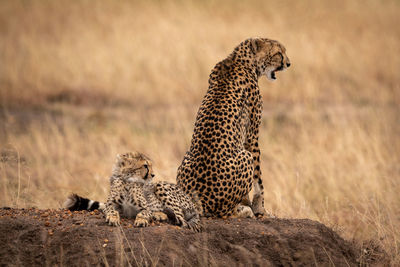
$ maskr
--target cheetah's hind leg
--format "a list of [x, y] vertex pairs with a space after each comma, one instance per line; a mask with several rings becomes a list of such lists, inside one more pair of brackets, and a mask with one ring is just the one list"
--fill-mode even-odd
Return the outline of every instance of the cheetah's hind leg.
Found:
[[184, 219], [186, 220], [188, 228], [195, 232], [201, 232], [203, 229], [203, 227], [200, 220], [200, 216], [198, 212], [195, 210], [184, 210]]
[[202, 227], [199, 214], [194, 210], [185, 210], [182, 214], [182, 210], [173, 209], [169, 207], [166, 207], [164, 211], [168, 215], [168, 219], [175, 225], [181, 226], [183, 228], [187, 228], [195, 232], [199, 232], [202, 231]]
[[160, 221], [160, 222], [168, 220], [168, 217], [166, 213], [159, 211], [155, 212], [153, 212], [153, 219], [156, 221]]
[[170, 207], [165, 207], [164, 211], [167, 215], [169, 220], [172, 224], [177, 225], [183, 227], [185, 227], [187, 224], [181, 211], [179, 209], [179, 211]]

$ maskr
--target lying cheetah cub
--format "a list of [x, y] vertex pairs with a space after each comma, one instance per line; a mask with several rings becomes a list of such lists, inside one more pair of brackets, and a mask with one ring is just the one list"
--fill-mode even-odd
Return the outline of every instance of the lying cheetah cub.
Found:
[[104, 212], [108, 223], [115, 226], [120, 225], [120, 215], [129, 218], [135, 218], [134, 225], [140, 227], [144, 227], [148, 226], [150, 221], [164, 221], [168, 219], [173, 223], [197, 232], [201, 230], [200, 215], [202, 212], [201, 204], [195, 204], [194, 200], [182, 191], [179, 186], [166, 182], [151, 183], [154, 176], [151, 160], [141, 153], [135, 152], [130, 152], [118, 155], [110, 178], [111, 188], [106, 204], [84, 198], [74, 194], [69, 197], [63, 206], [70, 210], [90, 210], [99, 209]]

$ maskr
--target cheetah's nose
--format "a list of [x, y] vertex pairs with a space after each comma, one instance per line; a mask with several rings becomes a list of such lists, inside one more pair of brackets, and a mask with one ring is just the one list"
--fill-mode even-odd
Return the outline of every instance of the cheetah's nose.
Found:
[[288, 66], [286, 67], [290, 67], [291, 63], [288, 62], [286, 65]]

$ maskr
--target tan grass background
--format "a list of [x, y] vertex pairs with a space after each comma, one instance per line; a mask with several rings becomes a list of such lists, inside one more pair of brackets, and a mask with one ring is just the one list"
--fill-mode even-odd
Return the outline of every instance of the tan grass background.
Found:
[[175, 181], [176, 170], [189, 145], [197, 109], [206, 90], [209, 72], [216, 63], [226, 57], [239, 42], [251, 36], [261, 36], [280, 40], [286, 47], [293, 66], [287, 71], [278, 75], [278, 81], [271, 83], [262, 77], [260, 85], [264, 101], [264, 111], [260, 139], [266, 208], [280, 217], [315, 219], [333, 227], [347, 239], [362, 242], [373, 240], [385, 249], [394, 265], [400, 263], [400, 40], [400, 2], [388, 0], [288, 1], [253, 0], [247, 1], [104, 1], [79, 0], [75, 1], [27, 1], [3, 0], [0, 6], [0, 206], [58, 208], [70, 191], [101, 200], [106, 198], [111, 167], [117, 153], [133, 150], [145, 152], [154, 160], [158, 178]]

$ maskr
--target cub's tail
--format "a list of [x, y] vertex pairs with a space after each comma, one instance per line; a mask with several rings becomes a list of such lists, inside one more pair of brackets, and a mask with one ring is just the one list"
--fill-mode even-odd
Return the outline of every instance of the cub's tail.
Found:
[[102, 203], [98, 201], [94, 201], [80, 196], [76, 194], [71, 194], [64, 203], [64, 207], [69, 210], [72, 211], [76, 211], [85, 210], [92, 211], [97, 209], [102, 211], [105, 207], [104, 203]]

